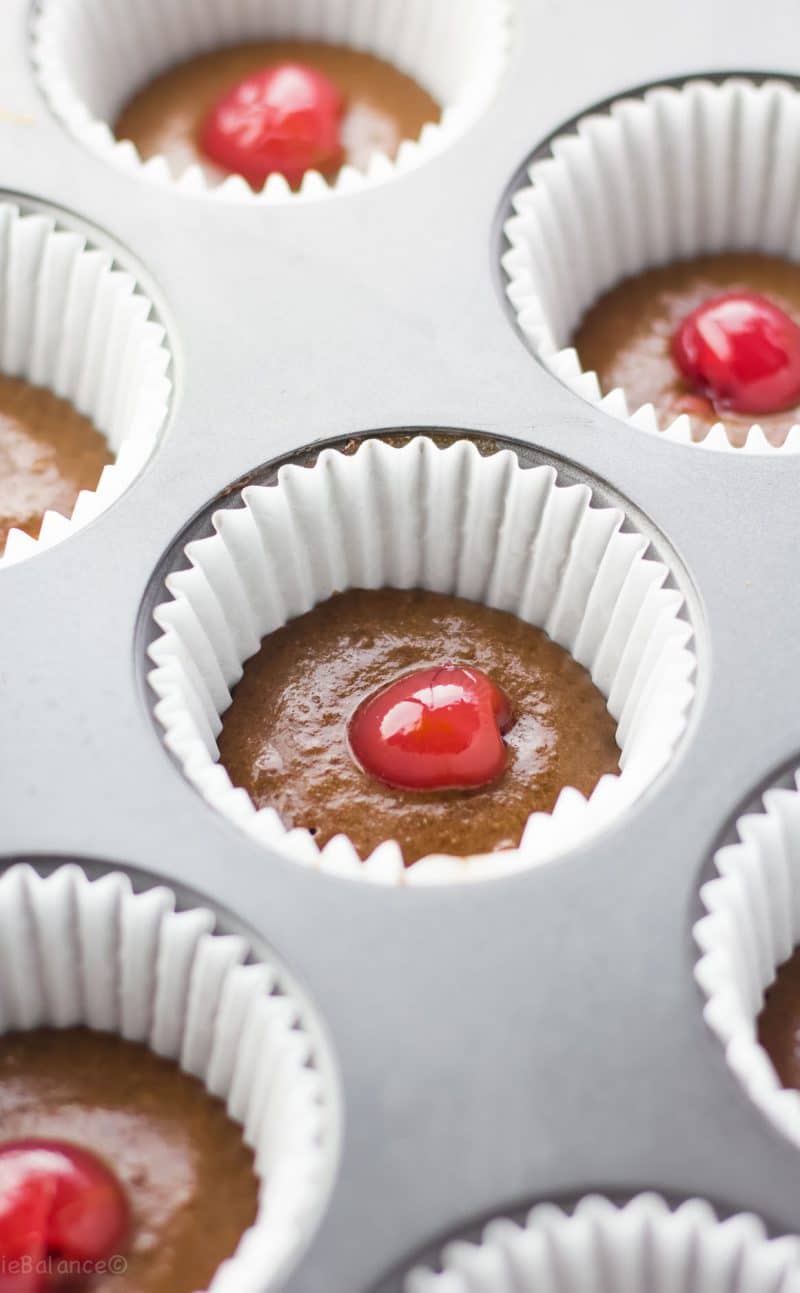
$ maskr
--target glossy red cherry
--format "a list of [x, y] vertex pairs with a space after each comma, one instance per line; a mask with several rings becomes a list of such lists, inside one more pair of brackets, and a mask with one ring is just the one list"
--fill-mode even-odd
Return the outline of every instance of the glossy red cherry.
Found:
[[37, 1268], [47, 1254], [45, 1236], [51, 1199], [50, 1192], [42, 1189], [39, 1181], [22, 1179], [12, 1184], [3, 1180], [0, 1173], [0, 1293], [42, 1293], [48, 1283]]
[[[109, 1168], [92, 1154], [73, 1145], [55, 1141], [33, 1138], [0, 1144], [0, 1293], [43, 1293], [59, 1284], [57, 1261], [80, 1263], [82, 1272], [91, 1275], [92, 1266], [119, 1253], [128, 1227], [128, 1204], [121, 1185]], [[51, 1259], [51, 1272], [47, 1270], [47, 1258]]]
[[748, 292], [730, 292], [707, 301], [687, 316], [673, 337], [673, 356], [682, 373], [697, 391], [709, 397], [718, 408], [754, 415], [775, 413], [800, 401], [800, 327], [782, 310], [760, 295]]
[[484, 786], [499, 777], [507, 765], [507, 750], [502, 736], [514, 722], [510, 704], [504, 692], [479, 670], [449, 664], [407, 674], [362, 702], [352, 718], [349, 729], [350, 746], [357, 761], [367, 773], [394, 787], [420, 791]]
[[290, 184], [298, 184], [309, 169], [327, 170], [341, 161], [340, 122], [343, 110], [343, 100], [336, 86], [321, 73], [299, 64], [284, 63], [266, 69], [243, 80], [218, 101], [204, 121], [200, 133], [200, 146], [211, 160], [227, 170], [242, 175], [253, 187], [261, 187], [269, 175], [276, 172], [284, 175]]

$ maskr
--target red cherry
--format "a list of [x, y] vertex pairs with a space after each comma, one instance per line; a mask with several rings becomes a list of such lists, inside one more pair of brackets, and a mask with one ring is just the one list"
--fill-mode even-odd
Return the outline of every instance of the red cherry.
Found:
[[36, 1179], [26, 1178], [24, 1174], [6, 1173], [0, 1165], [0, 1293], [42, 1293], [47, 1284], [38, 1266], [46, 1255], [45, 1230], [54, 1191], [51, 1185]]
[[672, 349], [675, 362], [693, 387], [710, 398], [721, 408], [755, 415], [773, 413], [790, 407], [800, 399], [800, 327], [782, 310], [760, 295], [747, 292], [730, 292], [707, 301], [687, 316], [673, 337]]
[[425, 790], [480, 787], [500, 777], [507, 764], [507, 750], [501, 735], [513, 725], [511, 706], [504, 692], [479, 670], [448, 665], [409, 673], [362, 702], [351, 719], [349, 730], [350, 747], [358, 763], [366, 772], [389, 785], [407, 790]]
[[69, 1144], [34, 1138], [0, 1144], [0, 1293], [43, 1293], [57, 1279], [36, 1269], [45, 1257], [81, 1263], [84, 1271], [91, 1274], [92, 1264], [99, 1263], [118, 1253], [128, 1226], [128, 1206], [123, 1189], [111, 1170], [91, 1153]]
[[243, 80], [218, 101], [204, 121], [200, 133], [200, 146], [210, 159], [227, 170], [240, 174], [254, 187], [261, 187], [271, 173], [282, 173], [290, 184], [297, 184], [309, 169], [330, 169], [341, 160], [340, 120], [343, 110], [342, 96], [334, 84], [321, 73], [299, 64], [284, 63], [270, 67]]

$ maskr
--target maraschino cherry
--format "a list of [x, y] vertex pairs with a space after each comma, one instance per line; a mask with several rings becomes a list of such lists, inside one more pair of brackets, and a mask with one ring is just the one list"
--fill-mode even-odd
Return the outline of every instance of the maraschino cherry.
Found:
[[675, 362], [696, 391], [709, 398], [717, 409], [755, 415], [776, 413], [800, 401], [800, 327], [782, 310], [759, 294], [741, 291], [727, 293], [708, 300], [687, 316], [673, 337], [672, 349]]
[[393, 787], [419, 791], [481, 787], [499, 778], [507, 765], [507, 750], [503, 737], [514, 722], [510, 703], [503, 691], [479, 670], [448, 664], [404, 675], [362, 702], [349, 723], [349, 741], [355, 759], [368, 774]]
[[64, 1277], [59, 1271], [59, 1263], [78, 1263], [81, 1272], [89, 1276], [94, 1268], [120, 1252], [128, 1227], [128, 1205], [121, 1185], [109, 1168], [92, 1154], [73, 1145], [57, 1141], [33, 1138], [0, 1143], [0, 1293], [45, 1293], [62, 1285]]
[[329, 170], [341, 161], [340, 124], [344, 100], [335, 85], [322, 73], [300, 64], [281, 63], [249, 76], [235, 86], [218, 101], [204, 121], [200, 133], [200, 147], [211, 160], [227, 170], [241, 175], [254, 187], [261, 187], [271, 173], [281, 173], [292, 186], [298, 184], [309, 169]]

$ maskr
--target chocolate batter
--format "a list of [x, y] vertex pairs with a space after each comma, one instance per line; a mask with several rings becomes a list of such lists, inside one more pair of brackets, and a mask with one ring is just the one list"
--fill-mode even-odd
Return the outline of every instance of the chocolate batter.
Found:
[[[363, 858], [384, 840], [398, 840], [407, 864], [433, 852], [463, 855], [516, 847], [530, 813], [551, 810], [562, 787], [570, 785], [590, 794], [602, 774], [619, 771], [614, 721], [586, 671], [543, 633], [510, 614], [461, 599], [418, 590], [383, 590], [340, 593], [265, 638], [259, 652], [249, 661], [226, 714], [219, 744], [221, 760], [235, 785], [246, 788], [258, 806], [272, 805], [287, 827], [308, 827], [321, 846], [340, 832], [348, 835]], [[391, 788], [365, 774], [352, 758], [347, 741], [347, 722], [360, 701], [404, 673], [449, 661], [482, 669], [510, 698], [516, 721], [506, 737], [510, 763], [501, 778], [486, 788], [418, 793]]]
[[626, 393], [631, 411], [652, 402], [665, 426], [683, 412], [691, 413], [694, 440], [702, 440], [712, 424], [723, 420], [731, 443], [740, 448], [751, 425], [757, 421], [772, 444], [781, 445], [791, 426], [800, 421], [800, 407], [759, 417], [721, 410], [719, 416], [708, 401], [692, 401], [684, 408], [685, 397], [694, 393], [671, 358], [670, 348], [673, 333], [691, 311], [708, 299], [730, 290], [744, 290], [762, 294], [800, 323], [800, 265], [765, 255], [736, 253], [701, 257], [650, 270], [629, 278], [601, 297], [583, 318], [572, 340], [584, 369], [596, 371], [604, 395], [620, 386]]
[[769, 1055], [784, 1087], [800, 1089], [800, 947], [779, 969], [775, 980], [766, 991], [764, 1005], [758, 1020], [758, 1039]]
[[256, 1217], [258, 1183], [253, 1170], [253, 1156], [222, 1103], [208, 1095], [200, 1082], [141, 1046], [107, 1034], [81, 1029], [57, 1030], [45, 1029], [0, 1037], [0, 1126], [4, 1140], [34, 1136], [69, 1141], [94, 1153], [110, 1166], [128, 1192], [133, 1230], [125, 1253], [127, 1271], [94, 1277], [87, 1287], [94, 1293], [193, 1293], [208, 1286], [217, 1267], [236, 1250], [240, 1237]]
[[[403, 139], [417, 140], [425, 123], [440, 121], [441, 107], [416, 82], [382, 59], [347, 47], [314, 42], [254, 42], [227, 47], [198, 56], [168, 69], [135, 95], [122, 110], [114, 128], [117, 138], [133, 140], [143, 160], [160, 153], [167, 157], [177, 174], [193, 163], [200, 163], [209, 179], [218, 183], [226, 174], [203, 155], [196, 141], [199, 129], [207, 113], [221, 97], [243, 79], [276, 63], [298, 61], [328, 76], [347, 99], [341, 130], [345, 161], [363, 170], [376, 150], [394, 158]], [[327, 178], [335, 178], [338, 166]]]
[[95, 490], [103, 467], [113, 461], [107, 442], [93, 424], [67, 401], [22, 379], [0, 375], [0, 553], [5, 545], [9, 530], [15, 526], [37, 538], [44, 512], [51, 508], [69, 517], [81, 489]]

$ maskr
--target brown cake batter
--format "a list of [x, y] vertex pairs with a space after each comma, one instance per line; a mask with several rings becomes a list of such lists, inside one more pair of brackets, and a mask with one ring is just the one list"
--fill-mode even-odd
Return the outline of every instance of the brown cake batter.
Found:
[[[224, 721], [219, 754], [235, 785], [246, 788], [258, 806], [274, 806], [286, 827], [308, 827], [321, 846], [340, 832], [349, 836], [362, 858], [384, 840], [397, 840], [408, 864], [430, 853], [469, 854], [516, 847], [531, 812], [552, 810], [561, 788], [568, 785], [590, 794], [602, 774], [619, 770], [614, 721], [586, 671], [543, 633], [510, 614], [457, 598], [416, 590], [383, 590], [340, 593], [265, 638], [259, 652], [247, 664]], [[510, 762], [500, 779], [481, 789], [417, 792], [394, 789], [366, 775], [353, 759], [347, 743], [347, 726], [354, 709], [366, 697], [404, 673], [449, 661], [481, 669], [509, 696], [516, 721], [506, 737]]]
[[709, 403], [685, 407], [683, 401], [692, 392], [671, 357], [670, 349], [673, 333], [688, 314], [705, 301], [726, 291], [741, 290], [760, 293], [800, 323], [800, 266], [776, 257], [741, 253], [706, 256], [653, 269], [627, 279], [600, 298], [585, 315], [572, 340], [584, 369], [597, 372], [603, 395], [618, 387], [625, 390], [631, 412], [648, 402], [654, 404], [662, 425], [669, 425], [682, 411], [691, 413], [694, 439], [701, 440], [713, 423], [723, 420], [731, 443], [741, 447], [750, 426], [757, 421], [772, 444], [781, 445], [793, 423], [800, 422], [800, 406], [775, 414], [758, 417], [724, 410], [718, 416]]
[[131, 1237], [124, 1255], [128, 1271], [94, 1277], [87, 1286], [94, 1293], [193, 1293], [208, 1286], [218, 1265], [233, 1254], [243, 1233], [255, 1221], [258, 1183], [253, 1170], [253, 1156], [222, 1103], [208, 1095], [200, 1082], [142, 1046], [111, 1035], [80, 1029], [59, 1030], [43, 1029], [0, 1037], [0, 1127], [3, 1141], [33, 1136], [69, 1141], [97, 1155], [112, 1168], [128, 1194], [131, 1211]]
[[800, 947], [779, 969], [775, 980], [766, 991], [764, 1005], [758, 1020], [758, 1039], [769, 1055], [784, 1087], [800, 1089]]
[[0, 375], [0, 553], [5, 545], [9, 530], [15, 526], [37, 538], [44, 512], [51, 508], [69, 517], [81, 489], [93, 490], [97, 487], [103, 467], [113, 461], [107, 442], [93, 424], [67, 401], [20, 378]]
[[202, 154], [197, 143], [198, 132], [207, 113], [226, 92], [245, 78], [278, 62], [300, 62], [328, 76], [347, 99], [342, 128], [342, 143], [346, 162], [363, 170], [376, 150], [394, 158], [403, 139], [417, 140], [425, 123], [440, 121], [441, 107], [416, 82], [382, 59], [350, 48], [314, 42], [258, 42], [223, 48], [201, 55], [168, 69], [135, 95], [122, 110], [114, 128], [117, 138], [132, 140], [144, 160], [161, 153], [168, 158], [176, 173], [199, 161], [210, 180], [219, 182], [226, 174]]

